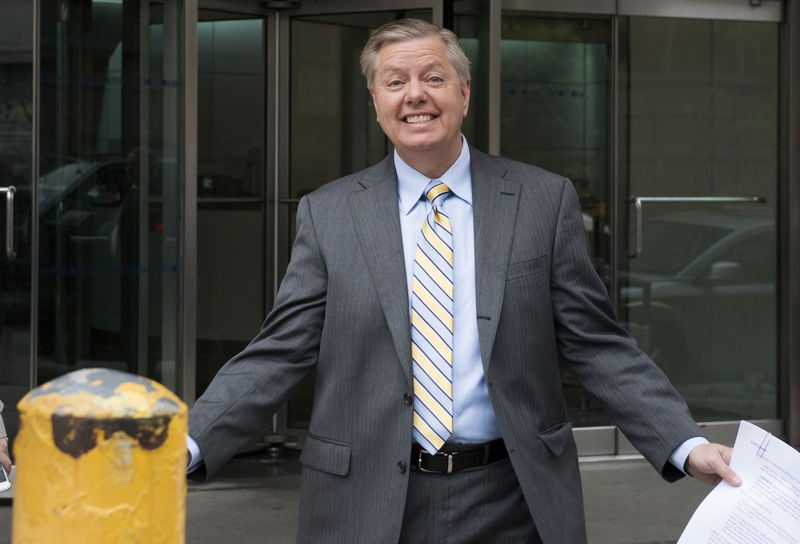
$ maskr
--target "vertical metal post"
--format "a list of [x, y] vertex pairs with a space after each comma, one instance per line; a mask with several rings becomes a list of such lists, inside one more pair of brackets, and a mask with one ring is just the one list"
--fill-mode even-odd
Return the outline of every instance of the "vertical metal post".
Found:
[[[285, 247], [280, 242], [289, 238], [280, 226], [288, 224], [289, 220], [288, 210], [281, 203], [281, 195], [288, 195], [289, 160], [289, 56], [291, 35], [288, 16], [283, 15], [280, 11], [274, 11], [270, 18], [273, 23], [269, 28], [268, 38], [272, 38], [271, 43], [272, 51], [267, 51], [273, 67], [269, 72], [271, 86], [272, 98], [269, 102], [272, 109], [272, 122], [268, 131], [270, 142], [272, 172], [272, 206], [268, 208], [272, 218], [272, 238], [271, 267], [265, 269], [271, 271], [270, 282], [272, 289], [269, 293], [269, 308], [275, 299], [280, 283], [280, 264]], [[282, 421], [286, 420], [286, 403], [272, 416], [272, 432], [277, 433]]]
[[487, 153], [500, 155], [501, 68], [500, 42], [501, 38], [502, 0], [490, 0], [480, 4], [479, 16], [482, 22], [479, 28], [480, 58], [480, 64], [483, 68], [477, 79], [480, 88], [478, 106], [478, 139], [477, 146]]
[[265, 135], [264, 168], [264, 239], [267, 246], [264, 257], [264, 281], [263, 302], [265, 310], [270, 309], [275, 297], [277, 266], [277, 240], [278, 194], [278, 144], [280, 137], [278, 126], [279, 111], [278, 96], [278, 77], [277, 73], [278, 61], [278, 11], [268, 13], [264, 18], [264, 30], [263, 35], [266, 64], [265, 79], [265, 118], [264, 129]]
[[445, 26], [445, 18], [444, 13], [445, 9], [443, 3], [450, 0], [434, 0], [432, 8], [432, 23], [439, 26]]
[[41, 39], [40, 34], [41, 0], [36, 0], [32, 3], [33, 15], [33, 26], [32, 107], [32, 146], [30, 192], [30, 215], [31, 219], [30, 262], [31, 285], [30, 302], [30, 322], [29, 389], [36, 387], [38, 377], [38, 307], [39, 277], [39, 226], [38, 193], [40, 139], [40, 103]]
[[148, 347], [149, 329], [149, 275], [146, 271], [150, 269], [150, 252], [149, 221], [151, 205], [150, 198], [150, 166], [151, 162], [150, 121], [150, 96], [151, 86], [144, 82], [151, 79], [150, 66], [150, 2], [140, 2], [138, 6], [138, 50], [134, 53], [138, 55], [138, 84], [142, 90], [138, 94], [138, 139], [137, 146], [138, 152], [128, 156], [128, 161], [137, 160], [139, 213], [136, 229], [138, 233], [138, 253], [136, 261], [139, 269], [144, 271], [137, 274], [137, 311], [136, 334], [138, 366], [137, 373], [144, 376], [148, 374], [149, 351]]
[[611, 49], [610, 70], [609, 139], [609, 177], [610, 185], [608, 199], [609, 206], [607, 220], [610, 224], [612, 234], [609, 240], [609, 294], [613, 308], [619, 315], [619, 257], [620, 235], [627, 231], [620, 223], [621, 218], [619, 212], [621, 199], [620, 190], [620, 170], [619, 165], [620, 155], [618, 147], [620, 143], [619, 132], [619, 79], [620, 39], [619, 15], [611, 15]]
[[148, 295], [139, 291], [142, 264], [140, 260], [140, 244], [147, 231], [139, 228], [139, 217], [142, 212], [147, 213], [148, 199], [142, 194], [141, 171], [137, 172], [143, 134], [140, 132], [141, 98], [147, 91], [142, 92], [141, 46], [142, 37], [141, 26], [148, 27], [148, 21], [141, 18], [140, 4], [129, 1], [122, 2], [122, 39], [121, 44], [122, 56], [121, 123], [122, 151], [128, 162], [126, 172], [126, 187], [123, 194], [126, 204], [122, 207], [119, 222], [119, 252], [121, 271], [119, 278], [120, 304], [119, 309], [121, 352], [127, 368], [146, 373], [146, 351], [142, 354], [140, 338], [148, 332], [139, 328], [139, 317], [140, 301]]
[[182, 148], [180, 152], [182, 200], [182, 227], [179, 232], [181, 239], [179, 257], [180, 280], [179, 285], [179, 328], [178, 363], [179, 394], [191, 408], [195, 399], [196, 370], [197, 276], [197, 133], [198, 53], [197, 40], [198, 0], [183, 0], [181, 15], [181, 44], [179, 55], [182, 64], [180, 94]]
[[454, 30], [454, 0], [445, 0], [441, 3], [442, 13], [442, 26], [450, 30]]
[[781, 200], [783, 204], [780, 215], [780, 292], [785, 295], [779, 298], [783, 301], [780, 313], [781, 321], [781, 370], [780, 374], [781, 394], [781, 414], [786, 420], [786, 433], [789, 443], [794, 446], [800, 446], [800, 0], [789, 0], [786, 9], [786, 19], [782, 29], [782, 49], [784, 61], [782, 68], [781, 133]]
[[275, 48], [276, 78], [274, 91], [276, 103], [275, 150], [278, 159], [274, 165], [275, 182], [275, 238], [276, 258], [274, 262], [273, 275], [274, 297], [279, 286], [283, 268], [289, 260], [290, 247], [285, 241], [289, 240], [290, 205], [282, 204], [280, 200], [290, 198], [290, 115], [291, 75], [290, 71], [291, 49], [291, 16], [275, 11], [275, 38], [273, 43]]

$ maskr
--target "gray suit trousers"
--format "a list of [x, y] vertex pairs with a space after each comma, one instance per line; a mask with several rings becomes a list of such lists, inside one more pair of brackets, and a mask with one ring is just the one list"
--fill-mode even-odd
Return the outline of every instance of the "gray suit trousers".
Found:
[[450, 474], [433, 474], [416, 471], [411, 471], [400, 539], [400, 544], [483, 544], [495, 542], [527, 544], [537, 544], [541, 542], [512, 465], [509, 458], [489, 465], [473, 468]]

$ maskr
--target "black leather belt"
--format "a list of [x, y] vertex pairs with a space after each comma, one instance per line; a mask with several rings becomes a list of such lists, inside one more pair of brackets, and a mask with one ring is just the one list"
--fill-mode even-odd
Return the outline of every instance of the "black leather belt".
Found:
[[509, 456], [502, 438], [481, 444], [472, 444], [461, 446], [444, 445], [444, 451], [431, 455], [418, 444], [414, 443], [412, 447], [410, 468], [423, 472], [442, 474], [447, 474], [474, 467], [486, 465], [508, 458]]

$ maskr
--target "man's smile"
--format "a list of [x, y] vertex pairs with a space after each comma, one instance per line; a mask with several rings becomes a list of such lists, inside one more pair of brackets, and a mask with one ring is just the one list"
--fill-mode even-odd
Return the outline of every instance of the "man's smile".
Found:
[[405, 123], [414, 124], [426, 122], [432, 120], [438, 116], [430, 114], [422, 114], [420, 115], [410, 115], [405, 117], [404, 119]]

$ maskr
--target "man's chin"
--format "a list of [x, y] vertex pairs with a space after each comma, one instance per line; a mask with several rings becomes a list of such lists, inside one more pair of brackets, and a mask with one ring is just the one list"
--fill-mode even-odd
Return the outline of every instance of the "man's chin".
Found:
[[403, 150], [410, 154], [429, 153], [434, 153], [447, 154], [449, 150], [455, 149], [457, 146], [460, 150], [461, 143], [460, 136], [452, 141], [446, 141], [439, 137], [431, 136], [419, 136], [421, 137], [406, 138], [397, 143], [393, 142], [396, 148]]

